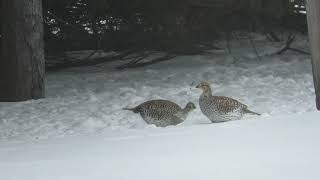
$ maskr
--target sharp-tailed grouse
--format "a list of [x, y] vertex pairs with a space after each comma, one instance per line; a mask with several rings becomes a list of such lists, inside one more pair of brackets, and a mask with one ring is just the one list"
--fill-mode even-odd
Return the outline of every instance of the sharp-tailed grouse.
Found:
[[133, 108], [124, 108], [124, 110], [129, 110], [135, 113], [139, 113], [146, 123], [151, 124], [153, 124], [159, 127], [165, 127], [171, 125], [176, 125], [182, 123], [187, 117], [188, 113], [195, 109], [195, 105], [191, 102], [190, 102], [182, 109], [180, 106], [173, 102], [166, 100], [152, 100], [145, 102]]
[[203, 82], [196, 86], [196, 88], [201, 88], [203, 92], [201, 95], [199, 99], [199, 105], [202, 112], [205, 116], [207, 116], [210, 121], [214, 123], [241, 119], [243, 115], [247, 113], [257, 115], [261, 115], [259, 114], [249, 110], [247, 106], [232, 98], [223, 96], [212, 96], [212, 94], [210, 86], [207, 82]]

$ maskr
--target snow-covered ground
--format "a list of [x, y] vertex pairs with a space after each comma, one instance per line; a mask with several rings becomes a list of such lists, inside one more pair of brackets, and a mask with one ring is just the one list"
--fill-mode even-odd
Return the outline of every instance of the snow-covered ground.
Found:
[[[310, 57], [291, 52], [286, 53], [280, 56], [272, 56], [268, 55], [278, 50], [283, 43], [270, 43], [260, 36], [256, 36], [255, 43], [262, 59], [257, 59], [254, 50], [248, 40], [239, 40], [231, 42], [232, 55], [223, 50], [215, 51], [210, 55], [178, 57], [172, 60], [141, 68], [120, 71], [115, 69], [119, 62], [108, 63], [94, 67], [66, 70], [62, 72], [48, 73], [46, 84], [47, 99], [17, 103], [0, 103], [0, 139], [43, 139], [55, 137], [62, 137], [68, 135], [77, 135], [124, 129], [142, 129], [155, 127], [145, 124], [139, 115], [120, 110], [124, 107], [131, 107], [151, 99], [166, 99], [174, 101], [183, 106], [189, 101], [193, 101], [197, 105], [200, 92], [194, 88], [200, 81], [207, 81], [211, 83], [214, 94], [230, 96], [246, 104], [253, 110], [261, 113], [262, 117], [245, 117], [244, 120], [252, 118], [263, 119], [270, 116], [275, 117], [281, 115], [292, 114], [315, 111], [314, 92], [311, 70]], [[181, 126], [189, 126], [209, 122], [197, 108]], [[307, 40], [301, 36], [295, 45], [307, 49]], [[226, 45], [218, 42], [216, 46], [223, 47]]]
[[[282, 43], [270, 43], [261, 36], [255, 36], [255, 42], [260, 58], [256, 57], [255, 51], [248, 40], [231, 41], [231, 55], [225, 50], [217, 50], [207, 55], [177, 57], [172, 60], [146, 67], [119, 71], [114, 68], [122, 62], [112, 62], [92, 67], [68, 69], [61, 72], [48, 73], [46, 81], [47, 99], [17, 103], [0, 103], [0, 179], [11, 180], [79, 180], [83, 179], [97, 180], [108, 179], [112, 180], [173, 179], [207, 179], [282, 180], [319, 179], [318, 167], [320, 144], [317, 138], [320, 134], [320, 115], [316, 112], [314, 100], [315, 98], [311, 70], [310, 56], [290, 52], [280, 55], [270, 55], [281, 48]], [[199, 109], [191, 113], [187, 120], [176, 127], [158, 128], [147, 124], [135, 113], [120, 110], [124, 107], [132, 107], [150, 99], [166, 99], [174, 101], [183, 106], [189, 101], [193, 101], [197, 106], [200, 91], [194, 88], [200, 81], [207, 81], [212, 84], [213, 94], [230, 96], [246, 104], [253, 110], [262, 114], [262, 116], [246, 116], [240, 121], [212, 124], [202, 114]], [[306, 38], [300, 36], [293, 46], [308, 49]], [[224, 42], [217, 42], [216, 46], [225, 47]]]
[[299, 115], [269, 117], [256, 120], [237, 121], [225, 123], [195, 125], [182, 128], [178, 127], [107, 132], [97, 135], [78, 137], [70, 137], [61, 139], [40, 141], [30, 143], [0, 142], [0, 175], [3, 180], [128, 180], [210, 180], [214, 179], [227, 180], [316, 180], [320, 178], [319, 170], [320, 152], [319, 132], [320, 122], [319, 113], [304, 113]]

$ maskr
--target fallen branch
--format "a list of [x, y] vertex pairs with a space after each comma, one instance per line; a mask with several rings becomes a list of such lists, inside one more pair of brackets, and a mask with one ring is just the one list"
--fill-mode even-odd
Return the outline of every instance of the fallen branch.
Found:
[[296, 48], [292, 48], [291, 46], [295, 39], [295, 36], [291, 34], [290, 34], [287, 39], [285, 46], [274, 54], [280, 55], [285, 52], [289, 50], [303, 54], [308, 55], [310, 55], [310, 53]]
[[139, 56], [130, 61], [130, 62], [120, 66], [116, 67], [118, 69], [123, 69], [128, 68], [134, 66], [138, 63], [143, 60], [149, 56], [150, 56], [151, 53], [143, 52], [145, 53], [143, 53]]
[[46, 69], [48, 71], [57, 71], [63, 69], [75, 67], [91, 66], [107, 62], [112, 62], [118, 60], [120, 60], [125, 57], [135, 52], [136, 51], [131, 50], [130, 51], [126, 51], [120, 54], [114, 56], [108, 57], [103, 57], [91, 59], [90, 61], [85, 61], [77, 59], [77, 60], [65, 62], [60, 63], [56, 63], [56, 64], [51, 66], [47, 66]]
[[[121, 65], [117, 67], [116, 68], [120, 70], [130, 68], [135, 68], [149, 65], [169, 60], [177, 56], [183, 56], [198, 55], [209, 54], [210, 52], [205, 51], [208, 50], [210, 46], [213, 47], [213, 45], [206, 44], [201, 47], [193, 46], [189, 46], [176, 48], [169, 51], [166, 51], [166, 55], [159, 57], [154, 58], [150, 60], [144, 62], [140, 62], [142, 61], [151, 55], [155, 51], [151, 52], [144, 52], [143, 54], [136, 57], [129, 62], [125, 64]], [[215, 49], [220, 49], [216, 47], [215, 47]], [[201, 43], [200, 46], [202, 45]]]
[[136, 68], [145, 66], [161, 62], [169, 60], [177, 56], [177, 55], [172, 54], [169, 54], [165, 55], [161, 57], [156, 58], [150, 61], [139, 63], [130, 63], [117, 67], [117, 69], [123, 69], [132, 68]]

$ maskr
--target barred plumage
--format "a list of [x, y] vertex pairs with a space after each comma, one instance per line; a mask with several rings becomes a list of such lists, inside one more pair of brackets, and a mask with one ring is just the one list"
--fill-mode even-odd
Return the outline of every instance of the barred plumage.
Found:
[[153, 124], [159, 127], [165, 127], [171, 125], [176, 125], [182, 123], [187, 117], [188, 113], [195, 109], [195, 105], [191, 102], [189, 102], [183, 110], [180, 106], [173, 102], [166, 100], [152, 100], [143, 103], [139, 105], [134, 108], [124, 108], [124, 110], [129, 110], [134, 112], [135, 113], [139, 113], [145, 122], [149, 124]]
[[203, 91], [199, 99], [199, 105], [201, 110], [205, 116], [207, 116], [210, 121], [215, 122], [222, 122], [226, 121], [237, 120], [242, 118], [243, 114], [249, 113], [251, 114], [260, 115], [257, 113], [253, 112], [249, 110], [247, 106], [232, 98], [223, 96], [212, 96], [211, 89], [209, 84], [205, 82], [201, 82], [197, 87], [197, 88], [201, 88]]

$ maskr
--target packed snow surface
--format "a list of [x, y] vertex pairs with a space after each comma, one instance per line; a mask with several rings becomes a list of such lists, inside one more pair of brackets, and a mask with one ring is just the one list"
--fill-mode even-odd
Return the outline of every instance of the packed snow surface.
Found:
[[[213, 95], [230, 96], [249, 106], [251, 110], [261, 113], [261, 117], [251, 116], [243, 117], [244, 121], [251, 119], [261, 120], [266, 118], [315, 111], [314, 94], [310, 56], [289, 52], [279, 55], [271, 55], [280, 49], [283, 43], [270, 43], [261, 36], [257, 36], [254, 41], [260, 57], [259, 59], [248, 40], [231, 41], [231, 54], [226, 50], [212, 50], [210, 54], [195, 56], [181, 56], [168, 61], [140, 68], [117, 71], [116, 66], [124, 62], [111, 62], [92, 67], [70, 69], [59, 72], [48, 73], [46, 80], [46, 99], [17, 103], [0, 103], [0, 140], [27, 140], [63, 137], [69, 135], [80, 135], [132, 129], [156, 129], [153, 125], [147, 125], [137, 114], [121, 110], [125, 107], [133, 107], [145, 101], [153, 99], [165, 99], [173, 101], [184, 107], [189, 100], [197, 104], [201, 92], [193, 87], [202, 81], [208, 81], [212, 86]], [[191, 126], [210, 122], [201, 112], [198, 107], [195, 111], [191, 113], [187, 120], [179, 126]], [[300, 37], [295, 45], [307, 49], [307, 38]], [[216, 46], [225, 47], [224, 42], [216, 42]], [[72, 51], [68, 55], [72, 55]]]
[[313, 112], [296, 115], [291, 115], [262, 118], [258, 120], [252, 119], [244, 121], [236, 121], [224, 123], [195, 125], [182, 128], [176, 127], [137, 130], [111, 131], [96, 135], [69, 137], [52, 140], [43, 140], [25, 143], [9, 142], [0, 142], [0, 172], [2, 180], [132, 180], [235, 180], [316, 180], [320, 179], [319, 169], [320, 153], [319, 129], [320, 125], [320, 114]]

